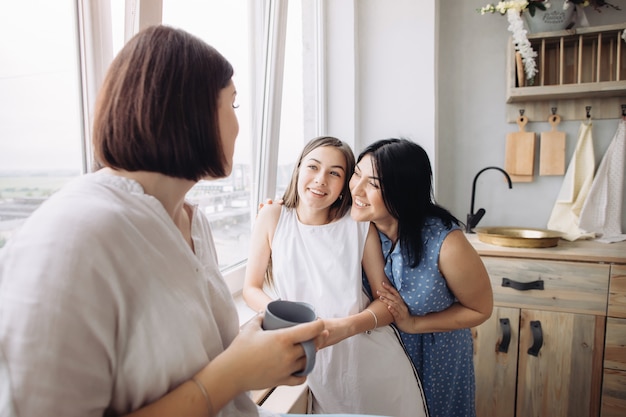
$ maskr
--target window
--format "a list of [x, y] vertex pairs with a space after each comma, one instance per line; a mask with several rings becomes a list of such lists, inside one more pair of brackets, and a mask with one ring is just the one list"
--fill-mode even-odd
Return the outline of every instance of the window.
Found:
[[[93, 94], [84, 92], [99, 86], [87, 86], [81, 90], [81, 69], [104, 73], [112, 58], [122, 47], [130, 16], [147, 10], [152, 17], [160, 15], [162, 23], [181, 28], [201, 38], [219, 50], [235, 67], [234, 81], [238, 91], [240, 133], [237, 140], [233, 173], [230, 177], [217, 181], [201, 181], [189, 192], [188, 198], [199, 205], [210, 220], [222, 269], [243, 262], [247, 256], [251, 226], [259, 200], [282, 194], [291, 174], [292, 166], [303, 145], [302, 40], [302, 12], [300, 2], [274, 2], [218, 0], [167, 0], [144, 3], [121, 1], [96, 3], [66, 0], [58, 2], [40, 1], [10, 2], [2, 5], [0, 35], [15, 42], [4, 42], [0, 58], [0, 248], [35, 208], [70, 179], [90, 169], [88, 120]], [[95, 21], [86, 22], [97, 38], [91, 51], [96, 68], [88, 68], [80, 62], [79, 29], [78, 15]], [[269, 158], [269, 168], [260, 176], [261, 156], [264, 152]], [[268, 64], [265, 58], [271, 54], [275, 59]], [[276, 41], [270, 45], [270, 36]]]
[[11, 235], [40, 204], [70, 179], [81, 174], [84, 170], [82, 145], [83, 137], [80, 102], [81, 98], [79, 69], [76, 12], [74, 2], [69, 1], [55, 2], [42, 0], [25, 2], [3, 2], [0, 14], [0, 36], [3, 40], [0, 56], [0, 248]]
[[301, 2], [289, 2], [287, 18], [285, 46], [285, 65], [283, 82], [279, 144], [276, 179], [276, 192], [274, 197], [281, 198], [290, 181], [294, 165], [305, 143], [310, 139], [304, 137], [303, 106], [303, 61], [302, 46], [303, 42]]
[[183, 29], [202, 39], [214, 47], [231, 62], [235, 71], [233, 79], [237, 90], [237, 114], [240, 126], [240, 132], [236, 142], [233, 172], [228, 178], [215, 181], [201, 181], [188, 193], [188, 199], [199, 205], [210, 221], [221, 267], [225, 267], [238, 263], [247, 257], [251, 227], [251, 215], [253, 178], [252, 163], [253, 153], [252, 128], [251, 124], [254, 108], [250, 83], [252, 71], [251, 48], [249, 41], [252, 37], [248, 7], [250, 3], [243, 1], [221, 0], [202, 1], [188, 0], [163, 0], [162, 23]]
[[[240, 133], [237, 140], [233, 174], [228, 178], [217, 181], [204, 181], [199, 183], [190, 191], [188, 198], [198, 204], [208, 217], [211, 224], [221, 266], [226, 267], [244, 260], [248, 252], [251, 227], [257, 203], [254, 193], [256, 189], [269, 190], [267, 196], [261, 191], [260, 199], [282, 195], [291, 175], [293, 164], [303, 145], [302, 44], [302, 13], [299, 2], [283, 3], [282, 7], [265, 3], [263, 7], [259, 7], [259, 3], [227, 0], [198, 1], [194, 0], [163, 0], [162, 23], [181, 28], [199, 37], [219, 50], [235, 67], [234, 80], [238, 93]], [[269, 143], [263, 142], [262, 113], [274, 110], [280, 112], [279, 135], [267, 134]], [[268, 160], [275, 168], [270, 168], [267, 177], [257, 171], [258, 165], [259, 146], [266, 147], [265, 151], [276, 149], [278, 156], [270, 156]], [[271, 34], [281, 33], [280, 25], [286, 25], [284, 44], [285, 51], [273, 50], [262, 54], [276, 45], [264, 45], [259, 39], [271, 38]], [[282, 90], [280, 109], [271, 109], [272, 95], [278, 90]], [[281, 62], [265, 62], [266, 56], [284, 56], [284, 69], [280, 68]], [[255, 184], [255, 180], [274, 181], [276, 187], [266, 187]], [[283, 75], [260, 76], [268, 69]], [[287, 9], [286, 22], [281, 19]]]

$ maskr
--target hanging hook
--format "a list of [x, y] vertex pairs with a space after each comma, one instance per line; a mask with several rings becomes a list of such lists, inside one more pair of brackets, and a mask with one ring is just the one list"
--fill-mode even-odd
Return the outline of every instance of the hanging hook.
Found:
[[626, 104], [622, 104], [621, 106], [622, 112], [622, 117], [626, 117]]
[[556, 115], [557, 107], [552, 107], [551, 110], [552, 111], [552, 115]]
[[522, 116], [523, 118], [525, 111], [525, 109], [519, 109], [519, 113], [521, 117]]
[[591, 117], [590, 112], [592, 107], [591, 106], [587, 106], [585, 107], [586, 111], [586, 115], [587, 119], [590, 119]]

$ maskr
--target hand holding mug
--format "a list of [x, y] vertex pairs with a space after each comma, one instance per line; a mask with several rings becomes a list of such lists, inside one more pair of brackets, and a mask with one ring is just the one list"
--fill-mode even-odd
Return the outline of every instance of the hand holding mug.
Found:
[[213, 375], [225, 374], [235, 383], [238, 392], [263, 389], [284, 385], [292, 386], [302, 384], [307, 376], [294, 376], [305, 367], [305, 358], [303, 354], [302, 342], [312, 339], [316, 341], [316, 345], [323, 344], [329, 333], [324, 328], [324, 322], [320, 320], [274, 331], [264, 331], [262, 327], [263, 315], [258, 314], [242, 325], [239, 333], [224, 352], [212, 360], [207, 366]]
[[[306, 303], [281, 300], [276, 300], [271, 302], [267, 305], [263, 320], [262, 327], [265, 330], [275, 330], [295, 326], [299, 324], [315, 321], [317, 317], [313, 307]], [[302, 342], [302, 347], [304, 348], [306, 359], [306, 366], [302, 371], [294, 373], [294, 376], [306, 376], [313, 370], [315, 363], [316, 348], [315, 341], [313, 339]]]

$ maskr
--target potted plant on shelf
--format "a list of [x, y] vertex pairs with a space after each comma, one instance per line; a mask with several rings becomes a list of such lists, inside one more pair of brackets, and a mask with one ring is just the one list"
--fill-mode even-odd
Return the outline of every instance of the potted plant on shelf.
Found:
[[524, 75], [528, 84], [532, 85], [537, 71], [535, 60], [537, 55], [527, 37], [528, 31], [538, 32], [568, 29], [573, 28], [577, 12], [584, 19], [584, 8], [590, 7], [599, 12], [603, 9], [610, 9], [621, 10], [618, 6], [603, 0], [511, 0], [487, 5], [477, 10], [483, 15], [489, 13], [493, 14], [497, 12], [502, 15], [506, 15], [509, 23], [508, 29], [512, 34], [513, 42], [517, 52], [518, 66], [523, 67], [523, 74], [519, 74], [520, 85], [524, 85]]

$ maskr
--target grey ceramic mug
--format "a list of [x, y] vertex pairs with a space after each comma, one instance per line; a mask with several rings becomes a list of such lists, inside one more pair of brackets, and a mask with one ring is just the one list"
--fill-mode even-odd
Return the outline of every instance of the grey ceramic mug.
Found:
[[[265, 330], [273, 330], [290, 327], [303, 323], [314, 321], [317, 317], [313, 307], [307, 303], [282, 300], [274, 300], [267, 305], [263, 320], [262, 327]], [[304, 370], [293, 374], [296, 376], [306, 376], [313, 370], [315, 363], [316, 348], [313, 339], [302, 343], [306, 356], [306, 365]]]

